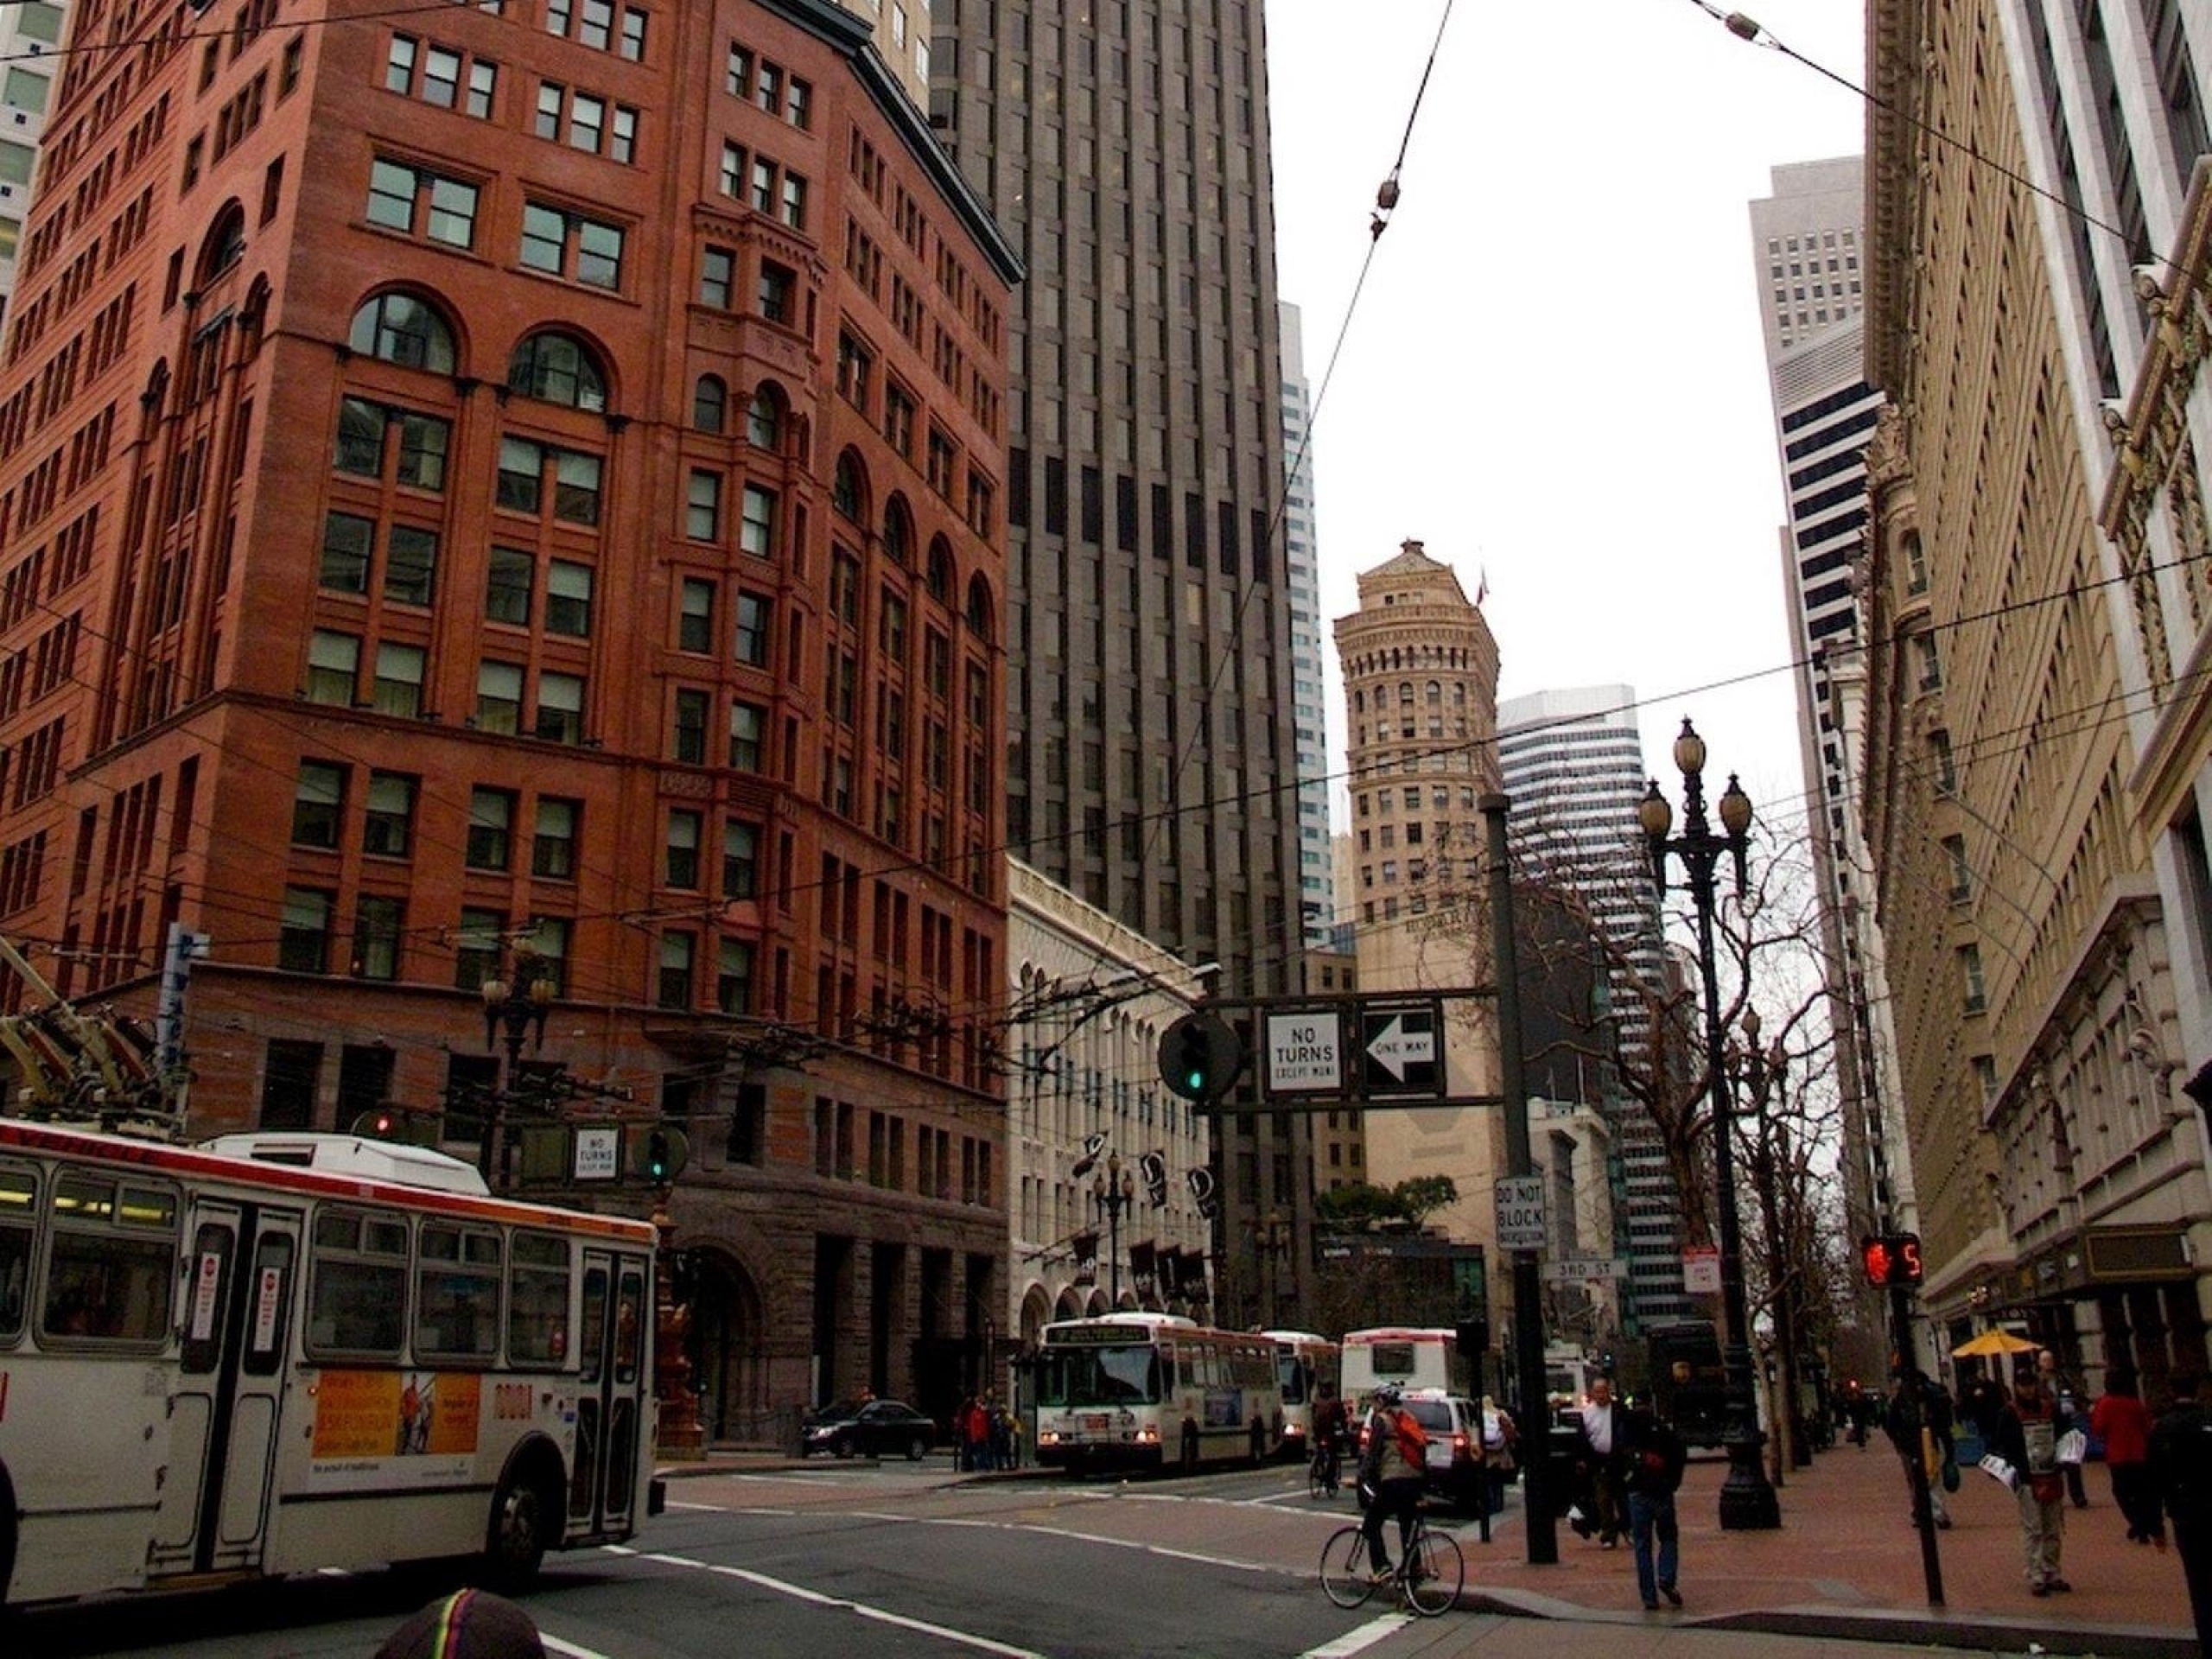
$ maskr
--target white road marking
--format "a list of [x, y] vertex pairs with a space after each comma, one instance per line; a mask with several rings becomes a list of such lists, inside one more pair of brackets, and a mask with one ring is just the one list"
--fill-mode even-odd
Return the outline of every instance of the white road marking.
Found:
[[1241, 1570], [1266, 1573], [1279, 1570], [1268, 1565], [1219, 1557], [1158, 1545], [1147, 1545], [1147, 1552], [1156, 1555], [1201, 1564]]
[[540, 1641], [549, 1653], [560, 1656], [564, 1659], [610, 1659], [609, 1656], [597, 1650], [564, 1641], [540, 1631]]
[[[749, 1569], [662, 1553], [645, 1553], [611, 1546], [611, 1553], [632, 1555], [655, 1563], [696, 1570], [737, 1580], [817, 1606], [848, 1611], [862, 1618], [911, 1630], [1008, 1659], [1046, 1659], [1044, 1655], [972, 1633], [815, 1590]], [[565, 1648], [563, 1651], [588, 1659], [598, 1657]]]
[[721, 1513], [728, 1512], [727, 1506], [670, 1500], [665, 1506], [671, 1510]]
[[1299, 1659], [1348, 1659], [1383, 1639], [1411, 1622], [1411, 1615], [1401, 1612], [1381, 1616], [1332, 1641], [1306, 1651]]

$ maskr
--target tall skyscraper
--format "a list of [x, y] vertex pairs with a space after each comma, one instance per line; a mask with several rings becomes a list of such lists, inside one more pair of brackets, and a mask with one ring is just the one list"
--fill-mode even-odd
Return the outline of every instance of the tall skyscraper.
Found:
[[[1837, 1074], [1844, 1098], [1846, 1200], [1855, 1228], [1912, 1227], [1916, 1216], [1879, 935], [1875, 921], [1859, 796], [1863, 779], [1865, 658], [1852, 564], [1860, 556], [1867, 517], [1866, 453], [1884, 398], [1865, 378], [1862, 161], [1854, 156], [1774, 167], [1771, 195], [1750, 204], [1752, 245], [1777, 439], [1790, 516], [1780, 537], [1799, 715], [1804, 826], [1821, 892], [1822, 941], [1830, 971], [1829, 1014], [1837, 1041]], [[1798, 815], [1770, 808], [1769, 817], [1793, 829]]]
[[[170, 924], [207, 938], [185, 1003], [194, 1128], [331, 1129], [384, 1105], [418, 1109], [501, 1178], [500, 1113], [550, 1120], [556, 1078], [618, 1084], [693, 1131], [670, 1212], [702, 1264], [696, 1319], [712, 1432], [755, 1436], [794, 1402], [868, 1385], [948, 1409], [968, 1389], [1004, 1303], [1003, 1014], [1004, 312], [1020, 262], [874, 51], [868, 21], [808, 0], [738, 0], [709, 16], [634, 0], [389, 11], [292, 29], [259, 0], [198, 31], [174, 10], [132, 52], [71, 54], [58, 79], [0, 397], [0, 925], [72, 994], [149, 1014]], [[130, 29], [127, 4], [79, 0], [80, 31]], [[0, 1007], [21, 1007], [27, 984], [0, 974]], [[490, 1032], [517, 1018], [504, 1066]]]
[[[1301, 944], [1290, 596], [1283, 550], [1284, 474], [1264, 28], [1259, 0], [1001, 0], [944, 8], [933, 20], [931, 121], [1024, 255], [1027, 276], [1014, 295], [1008, 409], [1008, 838], [1015, 855], [1191, 964], [1219, 962], [1218, 991], [1230, 999], [1295, 989]], [[1214, 1140], [1223, 1197], [1220, 1244], [1241, 1251], [1273, 1209], [1298, 1218], [1293, 1262], [1308, 1262], [1305, 1126], [1294, 1116], [1225, 1117]]]
[[[1479, 607], [1469, 600], [1454, 571], [1408, 539], [1395, 556], [1357, 576], [1358, 609], [1333, 623], [1345, 695], [1352, 816], [1356, 970], [1362, 992], [1459, 988], [1483, 982], [1491, 957], [1483, 876], [1485, 825], [1478, 804], [1498, 785], [1495, 743], [1498, 648]], [[1454, 1180], [1459, 1199], [1433, 1218], [1456, 1242], [1482, 1244], [1496, 1261], [1493, 1184], [1504, 1167], [1502, 1114], [1484, 1107], [1414, 1110], [1370, 1109], [1363, 1114], [1369, 1179], [1385, 1186], [1411, 1177], [1445, 1175]], [[1453, 1094], [1480, 1094], [1497, 1087], [1494, 1027], [1447, 1003], [1445, 1062]], [[1503, 1274], [1491, 1274], [1492, 1304], [1502, 1313]]]
[[[1646, 783], [1634, 692], [1628, 684], [1542, 690], [1504, 701], [1497, 708], [1498, 761], [1525, 879], [1559, 885], [1580, 897], [1606, 936], [1605, 995], [1625, 1064], [1649, 1070], [1651, 1060], [1649, 1001], [1637, 988], [1656, 991], [1669, 983], [1660, 912], [1636, 810]], [[1692, 1308], [1682, 1285], [1680, 1197], [1657, 1127], [1643, 1106], [1621, 1090], [1606, 1065], [1599, 1063], [1570, 1079], [1554, 1065], [1555, 1088], [1574, 1086], [1573, 1099], [1607, 1113], [1618, 1160], [1613, 1238], [1630, 1266], [1622, 1313], [1643, 1322], [1685, 1316]], [[1570, 1034], [1570, 1046], [1603, 1054], [1611, 1039], [1601, 1032]]]
[[1332, 946], [1334, 918], [1329, 805], [1329, 766], [1313, 488], [1314, 464], [1310, 422], [1310, 392], [1304, 372], [1301, 319], [1299, 307], [1284, 302], [1278, 308], [1281, 321], [1283, 447], [1288, 475], [1282, 525], [1291, 618], [1291, 672], [1294, 691], [1298, 792], [1298, 887], [1304, 943], [1309, 950], [1325, 951]]
[[0, 345], [6, 340], [9, 308], [34, 180], [38, 152], [55, 75], [62, 60], [58, 53], [66, 27], [67, 0], [21, 0], [20, 3], [0, 5]]

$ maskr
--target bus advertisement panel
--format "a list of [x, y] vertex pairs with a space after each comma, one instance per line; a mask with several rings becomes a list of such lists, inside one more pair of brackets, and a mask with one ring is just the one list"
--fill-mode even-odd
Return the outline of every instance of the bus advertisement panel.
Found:
[[471, 1167], [434, 1153], [339, 1135], [261, 1135], [191, 1148], [13, 1120], [0, 1120], [0, 1602], [6, 1605], [448, 1556], [480, 1555], [495, 1582], [528, 1579], [546, 1550], [628, 1539], [652, 1504], [652, 1290], [656, 1235], [650, 1224], [494, 1198]]

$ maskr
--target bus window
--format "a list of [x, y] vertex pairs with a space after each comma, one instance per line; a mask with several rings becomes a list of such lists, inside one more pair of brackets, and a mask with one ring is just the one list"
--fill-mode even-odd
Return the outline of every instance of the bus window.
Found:
[[424, 1221], [419, 1234], [416, 1315], [413, 1338], [416, 1357], [487, 1361], [497, 1354], [501, 1267], [500, 1236], [496, 1230]]
[[570, 1281], [569, 1249], [566, 1240], [548, 1236], [517, 1232], [512, 1237], [510, 1253], [508, 1355], [511, 1364], [560, 1366], [567, 1358], [566, 1336]]
[[250, 1309], [244, 1370], [251, 1376], [271, 1376], [279, 1372], [285, 1353], [296, 1242], [289, 1236], [271, 1233], [261, 1237], [255, 1251], [253, 1303]]
[[616, 1330], [614, 1380], [618, 1385], [629, 1385], [638, 1376], [643, 1327], [643, 1277], [634, 1268], [626, 1266], [621, 1273]]
[[160, 1342], [168, 1335], [172, 1274], [176, 1256], [177, 1199], [170, 1192], [121, 1186], [111, 1179], [64, 1173], [56, 1181], [52, 1207], [54, 1228], [49, 1248], [46, 1302], [41, 1311], [40, 1335], [64, 1340]]
[[354, 1211], [325, 1210], [316, 1217], [310, 1278], [308, 1344], [321, 1352], [398, 1358], [404, 1333], [407, 1271], [407, 1231], [404, 1221]]
[[31, 1171], [0, 1168], [0, 1343], [11, 1341], [22, 1334], [25, 1322], [36, 1205], [36, 1181]]
[[604, 1350], [609, 1274], [604, 1267], [589, 1267], [584, 1276], [582, 1342], [579, 1351], [582, 1382], [595, 1383], [601, 1378], [605, 1361]]
[[186, 1292], [189, 1300], [181, 1349], [181, 1368], [188, 1376], [213, 1373], [219, 1360], [235, 1239], [235, 1231], [230, 1225], [210, 1222], [200, 1226], [192, 1254]]

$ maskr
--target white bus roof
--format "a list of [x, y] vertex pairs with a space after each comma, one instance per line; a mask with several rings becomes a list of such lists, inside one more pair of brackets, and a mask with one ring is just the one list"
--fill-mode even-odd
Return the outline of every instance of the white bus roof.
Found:
[[1137, 1325], [1163, 1328], [1198, 1328], [1196, 1321], [1187, 1317], [1144, 1311], [1130, 1312], [1052, 1321], [1047, 1324], [1046, 1330], [1106, 1325]]
[[1374, 1328], [1348, 1332], [1344, 1339], [1345, 1344], [1421, 1340], [1455, 1340], [1457, 1332], [1449, 1327], [1414, 1327], [1393, 1326]]
[[462, 1160], [428, 1148], [343, 1134], [260, 1131], [221, 1135], [200, 1143], [199, 1149], [211, 1154], [467, 1196], [488, 1196], [490, 1189], [477, 1169]]
[[1265, 1338], [1279, 1342], [1299, 1344], [1319, 1344], [1334, 1345], [1334, 1340], [1314, 1332], [1284, 1329], [1262, 1330], [1259, 1334]]

